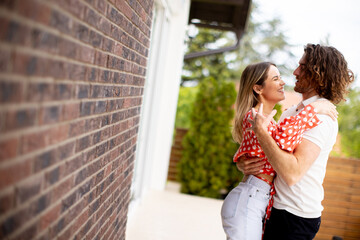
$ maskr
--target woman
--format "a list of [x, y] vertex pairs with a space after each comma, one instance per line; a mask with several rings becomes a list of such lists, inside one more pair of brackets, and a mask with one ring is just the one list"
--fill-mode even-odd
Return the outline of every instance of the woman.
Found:
[[[251, 128], [251, 109], [254, 108], [260, 110], [265, 115], [273, 116], [275, 113], [273, 109], [276, 103], [285, 99], [284, 90], [284, 83], [275, 64], [268, 62], [255, 63], [246, 67], [241, 77], [239, 89], [236, 102], [236, 113], [233, 131], [233, 139], [240, 144], [240, 146], [234, 157], [235, 163], [239, 157], [245, 154], [249, 157], [262, 157], [267, 162], [262, 173], [255, 176], [251, 175], [245, 176], [240, 184], [230, 192], [224, 201], [221, 212], [223, 227], [228, 240], [259, 240], [262, 238], [263, 226], [263, 220], [269, 217], [272, 204], [272, 196], [275, 192], [272, 182], [275, 176], [275, 172], [266, 158], [253, 132], [248, 130]], [[307, 106], [298, 115], [284, 119], [281, 123], [277, 124], [274, 121], [269, 124], [268, 130], [272, 137], [276, 140], [279, 147], [284, 150], [292, 152], [301, 141], [303, 132], [320, 124], [320, 122], [316, 115], [317, 111], [335, 118], [336, 114], [332, 113], [334, 106], [330, 103], [326, 101], [318, 101]]]

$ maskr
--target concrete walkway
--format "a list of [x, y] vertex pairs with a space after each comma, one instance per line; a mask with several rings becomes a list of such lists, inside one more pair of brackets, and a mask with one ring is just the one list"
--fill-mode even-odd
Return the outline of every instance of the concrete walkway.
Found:
[[148, 194], [128, 220], [126, 236], [126, 240], [206, 240], [223, 240], [226, 238], [222, 228], [221, 221], [220, 212], [223, 200], [219, 200], [182, 194], [178, 192], [179, 187], [177, 183], [169, 182], [165, 191], [153, 191]]

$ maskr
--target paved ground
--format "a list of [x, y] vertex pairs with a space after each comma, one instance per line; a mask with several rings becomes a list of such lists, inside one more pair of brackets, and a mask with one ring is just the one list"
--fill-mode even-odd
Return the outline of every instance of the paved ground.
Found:
[[221, 225], [220, 210], [223, 201], [213, 199], [187, 195], [178, 193], [178, 184], [169, 182], [166, 191], [153, 191], [149, 193], [128, 219], [126, 240], [223, 240], [226, 238]]

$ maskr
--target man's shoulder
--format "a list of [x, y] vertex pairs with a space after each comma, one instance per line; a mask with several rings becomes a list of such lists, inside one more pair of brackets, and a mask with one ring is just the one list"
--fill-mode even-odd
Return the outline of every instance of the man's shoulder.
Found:
[[281, 121], [286, 118], [292, 116], [296, 115], [296, 105], [294, 105], [292, 106], [287, 109], [285, 109], [281, 115], [280, 120]]
[[317, 116], [321, 122], [321, 124], [319, 126], [323, 125], [323, 127], [331, 127], [338, 126], [338, 122], [337, 120], [333, 120], [330, 116], [323, 114], [317, 114]]
[[318, 117], [321, 122], [319, 125], [311, 129], [304, 132], [304, 138], [309, 140], [318, 145], [321, 149], [327, 146], [331, 146], [332, 147], [336, 140], [336, 137], [338, 133], [338, 124], [337, 120], [333, 120], [327, 115], [317, 114]]

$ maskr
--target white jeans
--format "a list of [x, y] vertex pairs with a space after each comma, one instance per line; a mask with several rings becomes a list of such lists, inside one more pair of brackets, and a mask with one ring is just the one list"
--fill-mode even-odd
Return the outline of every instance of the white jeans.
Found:
[[262, 234], [263, 220], [270, 197], [270, 185], [262, 180], [250, 175], [245, 182], [240, 182], [238, 186], [231, 190], [225, 199], [221, 210], [222, 224], [228, 240], [262, 240]]

